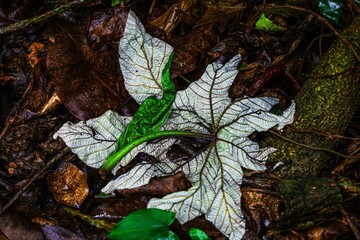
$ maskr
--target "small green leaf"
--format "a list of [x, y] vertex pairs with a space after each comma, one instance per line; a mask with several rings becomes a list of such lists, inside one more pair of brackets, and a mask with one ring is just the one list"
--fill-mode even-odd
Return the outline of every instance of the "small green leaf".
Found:
[[161, 210], [159, 209], [152, 208], [148, 209], [141, 209], [131, 213], [125, 218], [118, 223], [111, 231], [108, 235], [108, 238], [112, 240], [159, 240], [157, 239], [166, 240], [177, 240], [178, 238], [175, 233], [169, 230], [168, 226], [175, 220], [175, 215], [173, 212]]
[[357, 3], [359, 6], [360, 4], [360, 0], [354, 0], [356, 4]]
[[189, 230], [189, 234], [192, 240], [211, 240], [211, 238], [209, 238], [205, 232], [197, 228], [192, 228]]
[[336, 24], [339, 24], [339, 20], [342, 13], [343, 6], [341, 0], [317, 0], [317, 3], [320, 13], [330, 21]]
[[111, 6], [113, 7], [119, 4], [120, 2], [120, 0], [112, 0]]
[[256, 23], [256, 29], [260, 30], [273, 31], [282, 31], [283, 29], [277, 25], [267, 18], [266, 18], [265, 14], [262, 14], [258, 21]]

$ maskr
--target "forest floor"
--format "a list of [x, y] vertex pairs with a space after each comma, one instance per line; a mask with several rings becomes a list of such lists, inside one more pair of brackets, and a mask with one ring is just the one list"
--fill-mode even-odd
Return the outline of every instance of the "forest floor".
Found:
[[[73, 1], [51, 0], [46, 1], [25, 0], [21, 1], [1, 1], [0, 6], [0, 221], [0, 239], [106, 239], [110, 229], [119, 221], [135, 210], [145, 208], [152, 197], [161, 197], [169, 193], [190, 188], [184, 176], [179, 174], [154, 182], [146, 187], [110, 197], [99, 197], [100, 191], [111, 178], [103, 179], [98, 170], [87, 166], [69, 150], [61, 139], [53, 139], [53, 135], [66, 122], [76, 122], [97, 117], [110, 109], [126, 116], [132, 116], [139, 106], [125, 88], [119, 62], [119, 41], [123, 34], [129, 10], [134, 11], [150, 35], [162, 39], [174, 47], [174, 57], [171, 68], [171, 76], [178, 90], [186, 89], [190, 82], [198, 80], [207, 65], [215, 61], [224, 63], [239, 52], [242, 57], [240, 71], [229, 90], [229, 98], [268, 96], [280, 98], [280, 107], [285, 108], [295, 99], [311, 71], [321, 60], [334, 41], [340, 38], [338, 33], [349, 25], [360, 12], [360, 6], [353, 1], [344, 1], [338, 25], [323, 16], [313, 1], [295, 1], [298, 5], [284, 5], [278, 1], [250, 1], [228, 0], [222, 1], [200, 0], [126, 0], [113, 7], [108, 0]], [[316, 206], [318, 212], [326, 213], [322, 219], [302, 215], [300, 221], [285, 219], [286, 208], [292, 200], [282, 195], [278, 177], [267, 171], [263, 174], [246, 172], [242, 185], [242, 199], [241, 208], [244, 213], [246, 224], [244, 239], [339, 239], [360, 239], [360, 162], [354, 157], [344, 165], [345, 158], [335, 155], [317, 177], [323, 185], [334, 186], [335, 195], [339, 197], [337, 211], [330, 211], [328, 207]], [[357, 156], [360, 145], [360, 116], [358, 110], [343, 136], [320, 132], [324, 135], [341, 139], [335, 150], [346, 155]], [[200, 216], [182, 225], [176, 221], [169, 227], [182, 239], [189, 239], [188, 230], [194, 227], [201, 229], [212, 239], [227, 239], [211, 222]], [[263, 13], [278, 27], [278, 31], [268, 31], [256, 28], [256, 22]], [[175, 162], [188, 154], [189, 144], [172, 147], [171, 157]], [[252, 141], [262, 142], [267, 134], [257, 133], [251, 136]], [[153, 159], [149, 155], [139, 154], [136, 161]], [[359, 42], [348, 43], [359, 53]]]

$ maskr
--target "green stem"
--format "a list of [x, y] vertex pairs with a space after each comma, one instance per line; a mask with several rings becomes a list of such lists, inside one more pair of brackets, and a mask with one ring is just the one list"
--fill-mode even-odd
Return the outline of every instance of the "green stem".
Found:
[[97, 227], [97, 228], [107, 230], [105, 231], [109, 232], [114, 228], [116, 224], [114, 223], [110, 223], [105, 220], [99, 219], [94, 219], [92, 216], [88, 215], [87, 215], [78, 210], [65, 206], [60, 206], [60, 209], [75, 217], [79, 217], [79, 218], [87, 223], [92, 226]]
[[100, 170], [100, 174], [104, 175], [111, 171], [120, 160], [134, 148], [145, 142], [159, 138], [168, 137], [168, 138], [175, 137], [190, 137], [197, 138], [214, 139], [215, 137], [214, 135], [210, 134], [200, 133], [188, 131], [170, 130], [166, 130], [168, 131], [160, 131], [153, 133], [148, 134], [134, 140], [127, 144], [118, 151], [109, 156]]

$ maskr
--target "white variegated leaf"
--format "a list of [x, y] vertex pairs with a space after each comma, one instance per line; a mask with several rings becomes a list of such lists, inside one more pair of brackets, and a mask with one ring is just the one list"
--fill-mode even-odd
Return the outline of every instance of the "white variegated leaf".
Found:
[[69, 122], [64, 124], [54, 135], [54, 139], [61, 137], [65, 143], [70, 148], [73, 153], [77, 154], [82, 161], [89, 166], [96, 168], [101, 167], [106, 159], [115, 149], [116, 142], [127, 125], [131, 120], [131, 118], [122, 116], [110, 110], [101, 116], [87, 121], [81, 121], [75, 124]]
[[227, 63], [223, 65], [215, 62], [207, 66], [205, 72], [200, 79], [190, 84], [190, 86], [184, 91], [178, 92], [174, 104], [174, 109], [186, 109], [197, 114], [199, 119], [205, 120], [206, 123], [215, 125], [214, 121], [219, 118], [219, 114], [230, 104], [231, 100], [228, 96], [228, 91], [238, 72], [237, 67], [241, 59], [241, 55], [236, 55]]
[[269, 111], [274, 105], [278, 104], [279, 100], [274, 98], [268, 97], [261, 97], [259, 98], [246, 98], [235, 101], [228, 106], [221, 114], [222, 118], [218, 119], [218, 125], [230, 132], [237, 131], [236, 137], [245, 137], [249, 135], [255, 131], [266, 131], [274, 126], [278, 125], [278, 129], [282, 129], [285, 125], [290, 124], [293, 120], [293, 115], [295, 108], [295, 103], [292, 103], [290, 107], [284, 111], [282, 115], [280, 116], [270, 113]]
[[155, 168], [154, 164], [145, 162], [142, 162], [133, 168], [128, 172], [122, 175], [121, 179], [116, 179], [111, 181], [101, 190], [102, 192], [107, 194], [111, 193], [116, 189], [134, 188], [147, 184], [154, 175], [154, 168]]
[[181, 223], [185, 223], [197, 217], [206, 212], [209, 207], [209, 200], [213, 199], [212, 192], [211, 190], [206, 189], [206, 186], [199, 186], [199, 183], [198, 183], [186, 191], [182, 191], [173, 193], [168, 195], [161, 199], [152, 199], [148, 204], [148, 208], [157, 208], [164, 209], [175, 212], [177, 220]]
[[134, 148], [121, 160], [119, 164], [116, 165], [112, 171], [115, 174], [118, 169], [127, 165], [131, 162], [131, 161], [138, 153], [143, 152], [156, 157], [160, 160], [164, 160], [166, 157], [167, 149], [168, 149], [178, 140], [169, 138], [170, 139], [166, 139], [155, 142], [147, 143], [140, 144], [140, 145]]
[[[242, 167], [254, 170], [264, 170], [268, 155], [277, 149], [271, 148], [260, 148], [258, 144], [247, 137], [255, 131], [265, 131], [276, 126], [280, 129], [293, 121], [295, 106], [294, 102], [281, 116], [270, 113], [269, 110], [278, 103], [277, 99], [268, 97], [254, 98], [246, 98], [232, 102], [228, 96], [227, 92], [237, 73], [237, 65], [240, 60], [240, 56], [235, 56], [230, 62], [224, 65], [214, 63], [208, 66], [206, 72], [201, 79], [191, 84], [186, 90], [178, 92], [171, 115], [162, 128], [164, 130], [185, 130], [216, 135], [208, 149], [200, 153], [190, 161], [183, 163], [173, 163], [165, 159], [160, 163], [152, 165], [141, 165], [114, 180], [104, 190], [109, 193], [116, 189], [123, 189], [137, 187], [148, 183], [152, 176], [165, 176], [182, 170], [194, 186], [188, 190], [170, 194], [160, 199], [153, 199], [149, 202], [148, 207], [153, 207], [174, 211], [178, 220], [182, 223], [186, 222], [202, 214], [210, 221], [223, 233], [231, 239], [241, 239], [245, 231], [245, 224], [240, 207], [241, 194], [240, 187], [243, 176]], [[163, 152], [169, 146], [159, 146], [157, 151]], [[148, 153], [155, 150], [149, 148]]]
[[231, 239], [241, 239], [245, 232], [245, 221], [239, 205], [241, 196], [240, 189], [228, 189], [228, 185], [225, 185], [224, 188], [219, 188], [215, 195], [214, 199], [212, 199], [212, 203], [206, 214], [205, 213], [205, 218], [214, 224], [223, 234], [227, 236]]
[[173, 50], [172, 46], [159, 39], [155, 38], [148, 34], [134, 12], [130, 11], [128, 17], [123, 37], [121, 38], [119, 48], [120, 59], [119, 60], [126, 88], [132, 97], [140, 104], [149, 96], [161, 96], [162, 92], [161, 77], [162, 79], [162, 72], [169, 59], [170, 55]]
[[[101, 191], [110, 193], [117, 189], [126, 189], [138, 187], [147, 184], [153, 176], [166, 176], [182, 171], [192, 184], [191, 188], [186, 191], [176, 192], [159, 199], [152, 199], [147, 206], [174, 211], [178, 220], [184, 223], [202, 214], [223, 233], [232, 240], [241, 239], [245, 231], [245, 224], [241, 210], [241, 196], [240, 187], [243, 176], [242, 168], [254, 170], [264, 170], [268, 155], [277, 149], [271, 148], [260, 148], [258, 143], [251, 141], [248, 136], [255, 131], [265, 131], [273, 127], [280, 129], [293, 122], [295, 107], [294, 103], [279, 116], [269, 112], [272, 107], [277, 104], [278, 100], [270, 97], [246, 98], [233, 101], [228, 97], [228, 91], [238, 72], [237, 67], [241, 59], [240, 55], [236, 55], [226, 64], [215, 63], [208, 65], [205, 72], [199, 80], [192, 83], [186, 90], [178, 92], [170, 115], [160, 130], [181, 130], [207, 134], [213, 137], [207, 149], [194, 155], [191, 159], [174, 163], [166, 158], [167, 149], [178, 140], [170, 138], [141, 144], [130, 151], [114, 169], [113, 172], [129, 163], [140, 151], [153, 155], [159, 159], [158, 163], [141, 162], [126, 173], [109, 182]], [[144, 28], [133, 12], [130, 11], [123, 37], [120, 42], [119, 52], [121, 69], [124, 76], [126, 88], [139, 104], [151, 95], [160, 96], [162, 91], [161, 83], [162, 71], [167, 62], [172, 51], [172, 47], [159, 39], [153, 38], [145, 32]], [[78, 157], [91, 167], [100, 167], [108, 156], [115, 148], [115, 143], [130, 120], [108, 110], [102, 117], [75, 124], [66, 123], [53, 137], [60, 136]]]

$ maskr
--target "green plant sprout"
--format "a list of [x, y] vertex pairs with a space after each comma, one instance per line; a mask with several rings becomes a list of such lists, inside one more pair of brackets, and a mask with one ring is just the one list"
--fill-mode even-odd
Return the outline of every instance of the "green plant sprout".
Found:
[[[133, 117], [125, 117], [109, 110], [99, 117], [76, 123], [65, 123], [53, 137], [61, 137], [74, 153], [88, 166], [101, 169], [104, 173], [111, 170], [115, 174], [118, 169], [127, 165], [141, 151], [159, 159], [159, 163], [140, 162], [127, 172], [110, 181], [101, 191], [108, 194], [118, 189], [129, 189], [138, 187], [148, 183], [153, 176], [169, 176], [181, 170], [192, 184], [190, 189], [169, 194], [160, 199], [152, 198], [147, 207], [174, 212], [178, 221], [182, 224], [202, 215], [211, 222], [225, 235], [231, 239], [239, 239], [244, 235], [245, 229], [244, 218], [240, 207], [241, 199], [240, 187], [243, 176], [242, 168], [253, 170], [265, 170], [265, 163], [269, 154], [277, 150], [271, 147], [261, 148], [248, 137], [255, 131], [266, 131], [274, 127], [280, 129], [294, 121], [295, 102], [283, 111], [275, 111], [274, 107], [280, 100], [271, 97], [245, 98], [232, 101], [228, 96], [228, 91], [238, 72], [241, 57], [238, 53], [227, 64], [213, 63], [208, 65], [204, 73], [200, 79], [191, 83], [187, 89], [176, 92], [169, 71], [173, 52], [173, 48], [168, 44], [147, 34], [139, 19], [130, 10], [124, 32], [119, 45], [120, 64], [126, 88], [130, 94], [141, 106]], [[167, 152], [173, 144], [180, 141], [178, 137], [208, 138], [208, 145], [205, 150], [196, 154], [189, 160], [173, 162], [165, 156]]]
[[112, 0], [111, 5], [113, 7], [117, 5], [122, 1], [120, 0]]
[[283, 29], [274, 23], [269, 19], [264, 15], [266, 14], [262, 14], [256, 23], [256, 29], [261, 30], [272, 31], [274, 32], [278, 31], [282, 31], [285, 29]]

